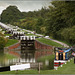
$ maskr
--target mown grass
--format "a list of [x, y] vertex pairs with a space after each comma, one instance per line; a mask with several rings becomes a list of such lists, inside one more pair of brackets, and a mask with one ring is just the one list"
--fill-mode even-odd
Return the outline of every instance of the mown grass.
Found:
[[60, 40], [56, 39], [51, 36], [50, 37], [50, 38], [61, 42], [67, 44], [67, 45], [72, 46], [71, 44], [64, 40]]
[[63, 40], [57, 40], [59, 41], [66, 44], [70, 46], [73, 46], [71, 44]]
[[5, 47], [7, 47], [14, 44], [18, 42], [18, 40], [12, 39], [8, 39], [7, 43], [6, 43]]
[[63, 67], [59, 67], [58, 70], [44, 70], [46, 71], [41, 70], [41, 74], [75, 74], [75, 65], [72, 59], [69, 63], [68, 61], [67, 64], [64, 64]]
[[48, 39], [42, 38], [39, 38], [35, 39], [45, 44], [58, 47], [62, 47], [62, 45], [60, 44], [55, 42]]
[[[63, 67], [60, 67], [56, 70], [42, 70], [41, 69], [40, 74], [75, 74], [75, 65], [72, 59], [69, 63], [68, 61], [67, 64], [64, 64]], [[0, 74], [38, 74], [38, 70], [24, 70], [22, 71], [10, 71], [4, 72], [0, 72]]]
[[38, 74], [38, 71], [36, 70], [20, 70], [18, 71], [12, 71], [0, 72], [0, 74]]

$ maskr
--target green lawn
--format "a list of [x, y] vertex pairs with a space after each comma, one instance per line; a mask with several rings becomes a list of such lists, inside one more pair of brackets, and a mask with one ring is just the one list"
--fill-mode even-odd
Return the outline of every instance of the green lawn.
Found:
[[55, 42], [48, 39], [42, 38], [39, 38], [35, 39], [45, 44], [58, 47], [62, 47], [62, 45], [60, 44]]
[[57, 41], [59, 41], [66, 44], [70, 46], [73, 46], [71, 44], [65, 41], [59, 40]]
[[69, 63], [68, 61], [67, 64], [64, 64], [63, 67], [59, 67], [58, 70], [44, 70], [46, 71], [41, 70], [41, 74], [75, 74], [75, 65], [72, 59]]
[[[71, 62], [67, 62], [67, 64], [64, 64], [63, 67], [59, 67], [58, 70], [41, 70], [41, 74], [75, 74], [75, 63], [74, 65], [73, 60], [69, 61]], [[0, 74], [38, 74], [38, 70], [25, 70], [21, 71], [16, 71], [18, 72], [14, 71], [10, 71], [4, 72], [0, 72]]]
[[14, 75], [19, 74], [38, 74], [38, 71], [36, 70], [21, 70], [17, 71], [12, 71], [0, 72], [0, 74], [16, 74]]
[[64, 40], [61, 40], [55, 39], [51, 36], [49, 37], [52, 39], [57, 40], [70, 46], [72, 46], [72, 45]]
[[5, 46], [6, 47], [7, 47], [14, 44], [18, 42], [18, 40], [12, 39], [8, 39], [8, 41]]

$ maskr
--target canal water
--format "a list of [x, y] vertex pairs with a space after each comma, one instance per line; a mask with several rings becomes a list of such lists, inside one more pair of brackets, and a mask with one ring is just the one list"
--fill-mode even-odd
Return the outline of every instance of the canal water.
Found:
[[[36, 52], [39, 54], [41, 52], [37, 50], [26, 50], [23, 52], [17, 50], [13, 51], [17, 53], [21, 56], [20, 57], [11, 59], [9, 59], [5, 56], [7, 55], [2, 52], [0, 52], [0, 67], [3, 67], [13, 65], [17, 65], [23, 63], [21, 64], [30, 63], [35, 63], [36, 62], [37, 64], [37, 60], [36, 55], [37, 55]], [[44, 68], [42, 69], [53, 69], [53, 65], [54, 67], [53, 63], [54, 59], [53, 60], [52, 59], [50, 63], [49, 60], [44, 60], [46, 61], [42, 62], [44, 64]], [[39, 57], [41, 56], [38, 56], [38, 58]]]
[[29, 63], [36, 62], [35, 57], [35, 50], [25, 50], [24, 53], [21, 53], [21, 51], [14, 51], [20, 55], [20, 57], [11, 59], [9, 59], [5, 56], [7, 55], [2, 52], [0, 52], [0, 67], [8, 66], [17, 64], [18, 63]]

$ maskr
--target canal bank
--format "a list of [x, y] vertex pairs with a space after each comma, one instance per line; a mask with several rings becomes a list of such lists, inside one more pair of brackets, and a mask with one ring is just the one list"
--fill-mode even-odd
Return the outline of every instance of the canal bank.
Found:
[[[29, 62], [32, 63], [32, 62], [38, 62], [39, 63], [39, 62], [43, 62], [44, 64], [45, 65], [46, 62], [46, 59], [44, 61], [37, 61], [39, 58], [44, 56], [45, 57], [45, 56], [49, 56], [50, 57], [50, 55], [53, 55], [53, 47], [42, 43], [38, 41], [35, 41], [35, 48], [37, 49], [34, 51], [34, 50], [33, 51], [31, 50], [31, 51], [29, 51], [27, 50], [25, 51], [24, 56], [22, 57], [23, 58], [23, 60], [20, 60], [16, 62], [26, 62], [27, 63], [28, 62], [29, 63]], [[20, 50], [20, 43], [17, 43], [6, 48], [5, 48], [5, 53], [8, 52], [9, 54], [16, 55], [18, 56], [19, 55], [19, 58], [21, 58], [22, 55], [21, 53], [21, 50]], [[49, 62], [48, 64], [50, 64], [50, 60], [47, 60]], [[50, 68], [46, 68], [44, 67], [45, 69], [50, 69]], [[46, 65], [48, 67], [48, 65]], [[18, 54], [18, 55], [17, 54]], [[53, 59], [54, 60], [54, 59]], [[52, 69], [53, 69], [53, 68]]]

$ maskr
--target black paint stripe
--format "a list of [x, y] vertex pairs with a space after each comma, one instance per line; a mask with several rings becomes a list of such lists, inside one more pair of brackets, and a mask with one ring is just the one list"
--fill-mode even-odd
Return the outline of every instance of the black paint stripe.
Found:
[[6, 66], [8, 67], [0, 67], [0, 72], [6, 71], [10, 71], [10, 66]]

